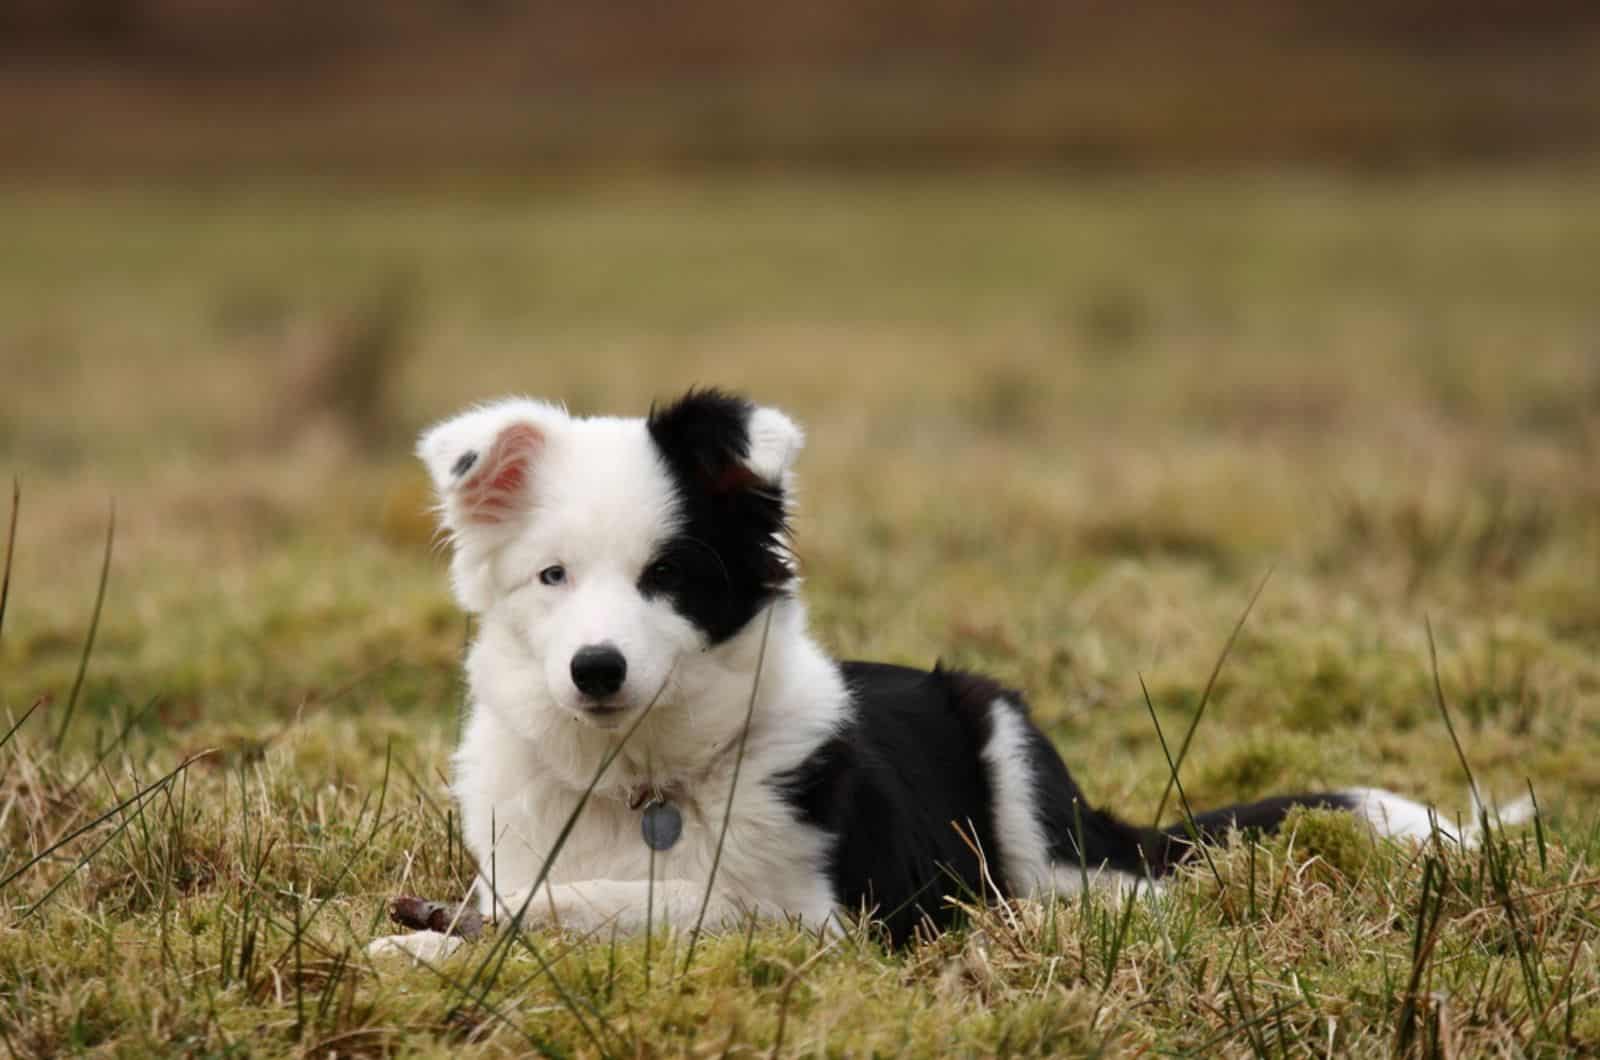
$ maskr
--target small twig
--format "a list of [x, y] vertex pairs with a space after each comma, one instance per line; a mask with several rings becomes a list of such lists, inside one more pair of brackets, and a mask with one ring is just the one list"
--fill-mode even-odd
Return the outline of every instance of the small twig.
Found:
[[418, 930], [428, 930], [469, 940], [476, 938], [482, 933], [483, 917], [469, 902], [455, 904], [424, 899], [412, 896], [397, 896], [389, 901], [389, 917], [395, 924]]

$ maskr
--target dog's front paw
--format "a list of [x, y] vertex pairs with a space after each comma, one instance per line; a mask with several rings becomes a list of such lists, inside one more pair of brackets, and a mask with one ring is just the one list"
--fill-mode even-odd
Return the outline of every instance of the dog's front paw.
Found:
[[519, 924], [526, 928], [545, 926], [581, 933], [592, 932], [608, 924], [619, 915], [620, 910], [610, 894], [604, 881], [594, 881], [581, 884], [544, 884], [531, 897], [528, 890], [514, 892], [502, 898], [502, 909], [505, 915], [516, 918], [520, 912]]
[[550, 888], [550, 898], [544, 902], [542, 921], [565, 931], [587, 935], [610, 925], [622, 912], [615, 901], [611, 901], [603, 884], [590, 883], [578, 885], [555, 885]]
[[413, 964], [435, 963], [451, 955], [464, 941], [460, 938], [436, 931], [426, 930], [408, 934], [387, 936], [376, 939], [369, 943], [366, 949], [367, 955], [378, 958], [401, 956], [409, 957]]

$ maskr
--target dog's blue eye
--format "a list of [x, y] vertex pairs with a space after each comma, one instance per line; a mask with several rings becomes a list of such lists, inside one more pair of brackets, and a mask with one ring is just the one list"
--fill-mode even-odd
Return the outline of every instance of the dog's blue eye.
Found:
[[539, 579], [542, 584], [552, 586], [562, 584], [566, 578], [566, 572], [564, 567], [558, 564], [547, 567], [539, 573]]

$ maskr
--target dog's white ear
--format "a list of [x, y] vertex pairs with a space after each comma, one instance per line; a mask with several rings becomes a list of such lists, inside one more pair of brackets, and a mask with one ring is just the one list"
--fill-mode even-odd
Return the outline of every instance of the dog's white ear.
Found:
[[752, 411], [746, 425], [750, 447], [744, 463], [765, 481], [787, 486], [787, 476], [804, 444], [803, 430], [788, 416], [775, 408], [759, 407]]
[[472, 410], [428, 429], [420, 439], [416, 450], [429, 472], [440, 501], [445, 527], [458, 539], [477, 531], [488, 531], [515, 522], [533, 506], [537, 487], [537, 467], [552, 429], [565, 415], [552, 406], [526, 400], [511, 400]]
[[490, 606], [493, 596], [490, 562], [497, 549], [511, 538], [538, 501], [540, 463], [552, 436], [567, 419], [565, 412], [551, 405], [527, 400], [508, 400], [464, 413], [428, 429], [419, 440], [416, 452], [428, 470], [438, 496], [442, 523], [452, 542], [452, 582], [458, 602], [469, 612], [480, 613]]

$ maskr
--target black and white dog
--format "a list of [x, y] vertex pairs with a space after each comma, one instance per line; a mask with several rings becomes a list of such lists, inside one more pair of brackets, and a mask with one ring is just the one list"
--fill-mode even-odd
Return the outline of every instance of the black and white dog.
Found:
[[[575, 417], [548, 403], [514, 399], [472, 410], [429, 430], [419, 442], [453, 547], [454, 594], [478, 624], [466, 664], [471, 706], [453, 772], [465, 837], [480, 866], [479, 905], [581, 930], [693, 923], [712, 876], [706, 923], [728, 926], [751, 914], [827, 927], [839, 917], [871, 912], [896, 944], [953, 920], [952, 896], [1045, 896], [1076, 891], [1084, 880], [1123, 883], [1166, 875], [1189, 849], [1185, 827], [1145, 828], [1089, 805], [1018, 694], [974, 673], [833, 660], [810, 635], [787, 539], [793, 465], [803, 433], [784, 413], [704, 389], [637, 419]], [[1277, 798], [1205, 813], [1196, 819], [1203, 837], [1216, 838], [1234, 827], [1270, 830], [1297, 804], [1348, 808], [1389, 836], [1427, 836], [1432, 826], [1427, 808], [1385, 791], [1361, 790]], [[374, 944], [429, 957], [447, 952], [455, 941], [426, 932]], [[536, 895], [531, 890], [572, 814], [577, 817]], [[588, 799], [579, 806], [602, 764], [614, 754]]]

